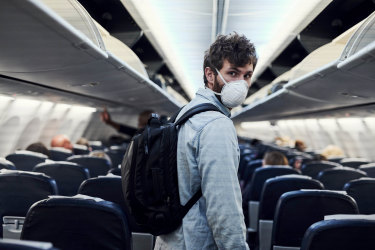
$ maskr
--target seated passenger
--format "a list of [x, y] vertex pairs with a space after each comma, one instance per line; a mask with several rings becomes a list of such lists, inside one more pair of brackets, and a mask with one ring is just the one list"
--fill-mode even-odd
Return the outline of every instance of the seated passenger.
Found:
[[109, 125], [116, 129], [118, 132], [126, 134], [132, 137], [139, 130], [143, 129], [146, 125], [151, 115], [154, 111], [150, 110], [146, 110], [140, 113], [138, 117], [138, 122], [137, 129], [123, 124], [118, 123], [112, 120], [111, 117], [106, 108], [105, 107], [102, 113], [101, 111], [100, 117], [101, 115], [101, 120], [108, 125]]
[[335, 145], [328, 145], [328, 146], [324, 148], [321, 154], [322, 155], [328, 159], [329, 158], [340, 157], [344, 157], [344, 153], [342, 149], [339, 147]]
[[295, 143], [295, 148], [297, 151], [304, 152], [306, 148], [306, 147], [303, 141], [299, 140], [296, 140]]
[[89, 142], [86, 138], [83, 137], [79, 138], [76, 142], [76, 144], [86, 146], [89, 151], [90, 151], [92, 150], [89, 144]]
[[28, 146], [27, 146], [26, 150], [29, 151], [41, 153], [47, 156], [48, 157], [50, 157], [50, 153], [46, 146], [41, 142], [35, 142], [37, 143], [33, 143]]
[[90, 151], [89, 155], [92, 156], [103, 158], [107, 160], [107, 162], [111, 163], [109, 164], [112, 165], [111, 158], [103, 151], [99, 150], [95, 150], [91, 152]]
[[263, 167], [274, 166], [289, 166], [288, 161], [285, 155], [280, 152], [276, 151], [270, 151], [266, 153], [263, 159]]
[[51, 141], [51, 147], [62, 147], [66, 149], [71, 150], [73, 149], [73, 147], [68, 137], [64, 135], [58, 135], [54, 137], [53, 138]]

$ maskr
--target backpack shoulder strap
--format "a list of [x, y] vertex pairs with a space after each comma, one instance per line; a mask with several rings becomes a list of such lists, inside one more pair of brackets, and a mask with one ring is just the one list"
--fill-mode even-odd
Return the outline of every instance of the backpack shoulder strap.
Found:
[[209, 111], [216, 111], [222, 113], [224, 113], [223, 112], [219, 110], [216, 106], [210, 103], [204, 103], [193, 107], [184, 113], [175, 123], [175, 125], [180, 125], [184, 123], [190, 118], [195, 115], [202, 112]]

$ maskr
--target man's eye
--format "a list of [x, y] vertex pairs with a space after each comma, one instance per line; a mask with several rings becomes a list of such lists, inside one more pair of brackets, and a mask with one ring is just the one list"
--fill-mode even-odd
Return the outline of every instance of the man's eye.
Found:
[[251, 74], [247, 74], [246, 76], [245, 74], [245, 78], [249, 79], [249, 77], [250, 79], [252, 75]]
[[229, 72], [229, 75], [233, 77], [236, 76], [236, 72]]

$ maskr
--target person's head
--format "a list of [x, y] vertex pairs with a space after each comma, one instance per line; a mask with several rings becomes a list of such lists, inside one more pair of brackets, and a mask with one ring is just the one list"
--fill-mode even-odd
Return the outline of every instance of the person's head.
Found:
[[146, 126], [149, 119], [152, 113], [154, 113], [154, 111], [150, 110], [146, 110], [142, 112], [141, 112], [138, 117], [138, 129], [141, 129], [145, 127]]
[[296, 140], [295, 143], [295, 149], [297, 149], [299, 151], [303, 152], [306, 148], [306, 147], [303, 141], [299, 140]]
[[263, 159], [263, 165], [267, 165], [270, 166], [275, 165], [273, 166], [284, 165], [288, 165], [288, 161], [284, 154], [280, 153], [282, 152], [274, 151], [270, 151], [266, 153]]
[[28, 146], [27, 146], [26, 150], [30, 151], [35, 152], [41, 153], [49, 157], [50, 155], [49, 151], [46, 146], [43, 143], [39, 142], [35, 142], [37, 143], [33, 143]]
[[51, 141], [51, 147], [63, 147], [72, 151], [73, 147], [68, 137], [64, 135], [56, 135]]
[[76, 142], [76, 144], [81, 145], [83, 145], [89, 148], [90, 144], [89, 146], [89, 142], [86, 138], [83, 137], [79, 138]]
[[[221, 93], [224, 86], [227, 83], [244, 80], [247, 86], [240, 86], [240, 89], [246, 97], [249, 86], [250, 88], [250, 83], [253, 71], [257, 62], [257, 59], [254, 45], [243, 35], [234, 33], [227, 35], [219, 35], [215, 41], [205, 53], [203, 66], [204, 72], [204, 82], [206, 87], [217, 93]], [[218, 96], [219, 100], [225, 105], [224, 100], [225, 98]]]

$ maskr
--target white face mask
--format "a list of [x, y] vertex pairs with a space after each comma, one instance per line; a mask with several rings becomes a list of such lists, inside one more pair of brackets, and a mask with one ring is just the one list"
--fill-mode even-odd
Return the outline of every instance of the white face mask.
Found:
[[238, 106], [242, 104], [245, 100], [248, 92], [249, 87], [246, 81], [244, 80], [240, 80], [232, 81], [228, 83], [223, 77], [220, 72], [216, 69], [217, 72], [220, 77], [224, 83], [224, 85], [221, 91], [221, 93], [218, 93], [213, 91], [214, 93], [221, 96], [221, 100], [224, 105], [229, 108], [233, 108]]

